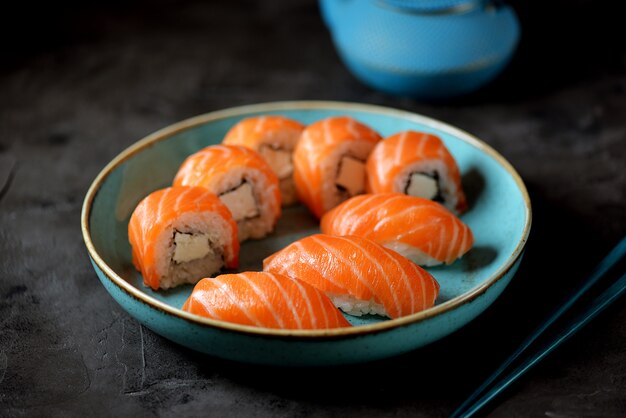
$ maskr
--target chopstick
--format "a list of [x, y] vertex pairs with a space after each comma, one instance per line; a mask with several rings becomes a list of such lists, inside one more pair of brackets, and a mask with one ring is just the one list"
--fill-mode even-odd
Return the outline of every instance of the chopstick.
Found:
[[[469, 417], [477, 412], [513, 382], [557, 347], [565, 341], [612, 303], [626, 290], [626, 274], [622, 275], [617, 281], [588, 304], [587, 308], [576, 317], [565, 325], [565, 329], [554, 338], [536, 350], [533, 355], [528, 356], [520, 365], [505, 375], [504, 374], [512, 363], [528, 350], [531, 345], [556, 321], [576, 303], [589, 289], [609, 272], [626, 254], [626, 236], [611, 251], [597, 266], [587, 280], [564, 301], [516, 350], [492, 375], [488, 378], [452, 413], [451, 417]], [[496, 382], [503, 375], [501, 379]]]

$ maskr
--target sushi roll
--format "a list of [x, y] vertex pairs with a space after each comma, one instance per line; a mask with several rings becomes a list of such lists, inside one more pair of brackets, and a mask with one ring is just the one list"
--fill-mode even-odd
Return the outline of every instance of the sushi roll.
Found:
[[412, 131], [405, 131], [393, 135], [378, 143], [367, 160], [367, 192], [372, 193], [399, 192], [412, 196], [421, 197], [439, 202], [457, 214], [464, 212], [467, 207], [466, 198], [462, 188], [460, 172], [455, 160], [440, 138], [431, 134]]
[[327, 213], [321, 220], [321, 231], [326, 234], [341, 235], [355, 235], [368, 238], [403, 255], [421, 266], [431, 266], [444, 263], [450, 264], [470, 250], [474, 240], [472, 232], [468, 226], [441, 204], [427, 199], [405, 195], [400, 193], [381, 193], [379, 194], [365, 194], [350, 199]]
[[227, 274], [201, 280], [194, 288], [190, 296], [182, 307], [183, 310], [201, 316], [240, 324], [260, 327], [284, 329], [324, 329], [352, 326], [336, 308], [325, 294], [307, 283], [296, 279], [292, 279], [283, 275], [263, 272], [245, 272], [238, 274]]
[[239, 257], [239, 243], [237, 239], [237, 226], [227, 208], [216, 196], [205, 189], [197, 187], [172, 187], [153, 192], [141, 201], [132, 213], [128, 227], [128, 236], [132, 251], [133, 264], [142, 274], [145, 284], [153, 289], [168, 289], [184, 283], [196, 283], [200, 278], [212, 275], [224, 268], [237, 268]]
[[272, 232], [281, 212], [280, 193], [278, 179], [270, 167], [257, 152], [245, 147], [233, 145], [215, 145], [203, 149], [187, 158], [180, 167], [173, 182], [174, 186], [197, 186], [205, 188], [217, 195], [230, 211], [238, 226], [239, 241], [243, 241], [250, 238], [257, 239], [261, 238]]
[[365, 161], [377, 142], [381, 139], [379, 134], [367, 126], [349, 117], [331, 117], [311, 124], [304, 130], [294, 153], [294, 180], [299, 198], [311, 211], [318, 219], [327, 211], [350, 197], [365, 192]]
[[399, 254], [364, 238], [353, 236], [343, 237], [317, 234], [299, 240], [265, 259], [263, 270], [303, 280], [326, 293], [336, 306], [348, 314], [358, 316], [365, 314], [373, 314], [396, 318], [416, 313], [433, 306], [439, 291], [439, 285], [429, 273]]
[[279, 180], [282, 206], [287, 206], [298, 202], [293, 179], [293, 166], [292, 155], [295, 147], [305, 126], [297, 121], [281, 116], [272, 116], [268, 115], [244, 119], [231, 128], [223, 140], [223, 144], [245, 146], [259, 153], [271, 167]]

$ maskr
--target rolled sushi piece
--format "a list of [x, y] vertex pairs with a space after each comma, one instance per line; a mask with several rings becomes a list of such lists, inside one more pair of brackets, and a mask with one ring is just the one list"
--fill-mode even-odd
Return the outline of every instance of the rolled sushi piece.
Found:
[[294, 153], [294, 177], [296, 188], [299, 198], [310, 210], [319, 219], [324, 213], [350, 197], [365, 192], [365, 162], [374, 146], [382, 138], [379, 134], [369, 127], [349, 117], [329, 117], [311, 124], [304, 130]]
[[278, 178], [280, 187], [282, 205], [287, 206], [298, 202], [293, 177], [293, 165], [292, 156], [296, 145], [305, 126], [299, 122], [283, 116], [268, 115], [243, 119], [231, 128], [223, 140], [223, 144], [245, 146], [259, 153], [270, 166]]
[[471, 229], [449, 210], [439, 203], [423, 198], [410, 196], [399, 193], [380, 193], [378, 194], [366, 194], [351, 198], [327, 213], [321, 220], [321, 231], [326, 234], [341, 235], [354, 235], [370, 239], [401, 254], [419, 265], [430, 266], [441, 264], [451, 264], [470, 250], [474, 241]]
[[303, 280], [326, 293], [336, 306], [348, 314], [357, 316], [372, 314], [396, 318], [419, 312], [434, 305], [439, 291], [439, 284], [429, 273], [399, 254], [381, 246], [368, 239], [354, 236], [335, 236], [316, 234], [299, 240], [265, 259], [264, 264], [264, 271], [282, 274]]
[[237, 226], [225, 205], [213, 194], [207, 190], [199, 187], [172, 187], [155, 191], [142, 200], [132, 213], [128, 227], [128, 236], [132, 251], [133, 264], [142, 274], [145, 285], [155, 289], [167, 289], [186, 283], [195, 283], [202, 278], [215, 274], [223, 268], [237, 268], [239, 259], [239, 243], [237, 239]]
[[237, 224], [240, 243], [250, 238], [257, 239], [262, 238], [273, 231], [275, 225], [281, 213], [281, 200], [278, 179], [271, 168], [259, 154], [246, 147], [234, 145], [217, 145], [207, 147], [188, 157], [180, 167], [173, 182], [174, 186], [197, 186], [202, 187], [217, 195], [230, 211]]
[[405, 131], [393, 135], [378, 143], [367, 160], [367, 192], [372, 193], [401, 192], [409, 195], [433, 200], [441, 203], [456, 214], [460, 214], [466, 210], [467, 206], [465, 194], [462, 188], [460, 172], [455, 160], [440, 138], [432, 134], [412, 131]]
[[279, 274], [260, 272], [245, 272], [238, 274], [227, 274], [201, 280], [194, 288], [190, 296], [183, 306], [182, 310], [198, 315], [218, 320], [259, 327], [285, 329], [326, 329], [352, 326], [335, 307], [327, 296], [317, 289], [305, 282]]

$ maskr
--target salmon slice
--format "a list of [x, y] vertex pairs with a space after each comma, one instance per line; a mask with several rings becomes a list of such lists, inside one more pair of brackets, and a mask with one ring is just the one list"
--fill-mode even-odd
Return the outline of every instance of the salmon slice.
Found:
[[239, 240], [243, 241], [249, 238], [257, 239], [262, 238], [272, 231], [281, 213], [281, 199], [278, 179], [271, 168], [259, 154], [252, 150], [243, 146], [233, 145], [213, 145], [205, 148], [189, 156], [180, 167], [173, 181], [174, 186], [199, 186], [207, 189], [221, 198], [231, 212], [238, 226]]
[[319, 219], [324, 213], [351, 196], [365, 192], [365, 161], [376, 143], [381, 139], [380, 135], [369, 127], [349, 117], [344, 116], [324, 119], [309, 125], [303, 132], [294, 153], [294, 181], [299, 198], [310, 210]]
[[338, 206], [324, 216], [321, 221], [321, 231], [326, 234], [341, 235], [355, 235], [368, 238], [407, 257], [420, 265], [435, 265], [443, 263], [450, 264], [470, 250], [474, 241], [472, 232], [468, 226], [441, 204], [422, 198], [410, 196], [399, 193], [364, 194], [353, 198]]
[[185, 311], [209, 318], [251, 326], [284, 329], [324, 329], [352, 326], [334, 306], [328, 297], [306, 282], [279, 274], [263, 272], [244, 272], [239, 274], [226, 274], [211, 278], [202, 279], [194, 288], [190, 296], [181, 308]]
[[439, 201], [458, 215], [467, 209], [467, 201], [462, 187], [460, 171], [454, 158], [440, 138], [432, 134], [412, 131], [405, 131], [393, 135], [378, 143], [370, 155], [366, 163], [367, 173], [367, 192], [374, 193], [398, 192]]
[[[213, 274], [223, 267], [236, 268], [239, 262], [239, 243], [237, 239], [237, 226], [225, 204], [222, 204], [218, 197], [207, 190], [199, 187], [171, 187], [155, 191], [142, 200], [132, 214], [128, 225], [128, 238], [132, 249], [133, 264], [142, 274], [145, 284], [156, 290], [158, 288], [169, 288], [182, 283], [196, 283], [203, 275], [198, 276], [196, 274]], [[181, 252], [181, 259], [177, 259], [176, 239], [178, 234], [181, 239], [179, 247], [183, 246], [183, 238], [187, 240], [187, 247], [194, 247], [188, 242], [193, 238], [201, 238], [204, 242], [195, 245], [195, 248], [188, 248], [187, 254]]]
[[396, 318], [412, 314], [433, 306], [439, 291], [439, 285], [430, 274], [404, 257], [367, 239], [354, 236], [334, 236], [317, 234], [299, 240], [265, 259], [263, 264], [266, 271], [299, 278], [326, 293], [341, 310], [354, 315], [375, 314]]
[[273, 115], [266, 115], [243, 119], [232, 127], [223, 139], [223, 144], [232, 145], [241, 145], [249, 148], [259, 153], [271, 167], [279, 180], [282, 205], [287, 206], [298, 202], [293, 179], [293, 152], [303, 130], [305, 126], [299, 122], [283, 116]]

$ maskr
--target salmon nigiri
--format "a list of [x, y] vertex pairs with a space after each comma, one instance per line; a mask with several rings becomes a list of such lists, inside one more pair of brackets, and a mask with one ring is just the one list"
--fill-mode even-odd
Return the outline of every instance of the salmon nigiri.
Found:
[[239, 240], [243, 241], [249, 238], [259, 239], [265, 236], [272, 231], [281, 213], [280, 196], [279, 186], [277, 177], [269, 166], [258, 153], [246, 147], [233, 145], [213, 145], [205, 148], [189, 156], [180, 167], [173, 182], [174, 186], [197, 186], [205, 188], [218, 196], [231, 212], [238, 226]]
[[310, 284], [326, 293], [337, 307], [351, 315], [374, 314], [396, 318], [412, 314], [433, 306], [439, 291], [439, 285], [430, 274], [404, 257], [365, 238], [350, 236], [343, 237], [317, 234], [299, 240], [265, 259], [264, 270], [302, 279]]
[[270, 328], [289, 329], [324, 329], [352, 326], [334, 306], [328, 297], [308, 283], [279, 274], [260, 272], [245, 272], [238, 274], [227, 274], [201, 280], [194, 288], [190, 296], [181, 308], [185, 311], [209, 318], [246, 325]]
[[473, 234], [468, 226], [441, 204], [427, 199], [405, 195], [400, 193], [382, 193], [378, 194], [365, 194], [352, 198], [338, 206], [324, 216], [321, 221], [322, 233], [340, 235], [355, 235], [368, 238], [403, 255], [418, 264], [428, 266], [444, 263], [450, 264], [467, 252], [473, 246]]
[[349, 117], [332, 117], [315, 122], [304, 130], [294, 153], [294, 180], [299, 198], [311, 211], [318, 218], [335, 206], [350, 197], [365, 192], [365, 161], [376, 143], [381, 139], [380, 135], [369, 127]]
[[283, 116], [275, 115], [265, 115], [243, 119], [232, 127], [227, 133], [223, 140], [223, 144], [245, 146], [259, 153], [271, 167], [279, 179], [282, 205], [286, 206], [296, 203], [297, 199], [293, 177], [293, 166], [292, 155], [296, 145], [305, 126], [299, 122]]
[[237, 226], [227, 208], [216, 196], [205, 189], [197, 187], [172, 187], [153, 192], [141, 201], [132, 214], [128, 227], [128, 236], [132, 251], [133, 264], [142, 274], [145, 284], [154, 289], [167, 289], [183, 283], [195, 283], [200, 279], [218, 272], [222, 267], [237, 268], [239, 258], [239, 243], [237, 239]]
[[440, 202], [449, 209], [458, 214], [464, 212], [467, 207], [466, 197], [462, 188], [460, 172], [455, 160], [441, 139], [433, 134], [411, 131], [405, 131], [393, 135], [378, 143], [367, 160], [367, 191], [371, 193], [399, 192], [418, 197], [422, 197]]

